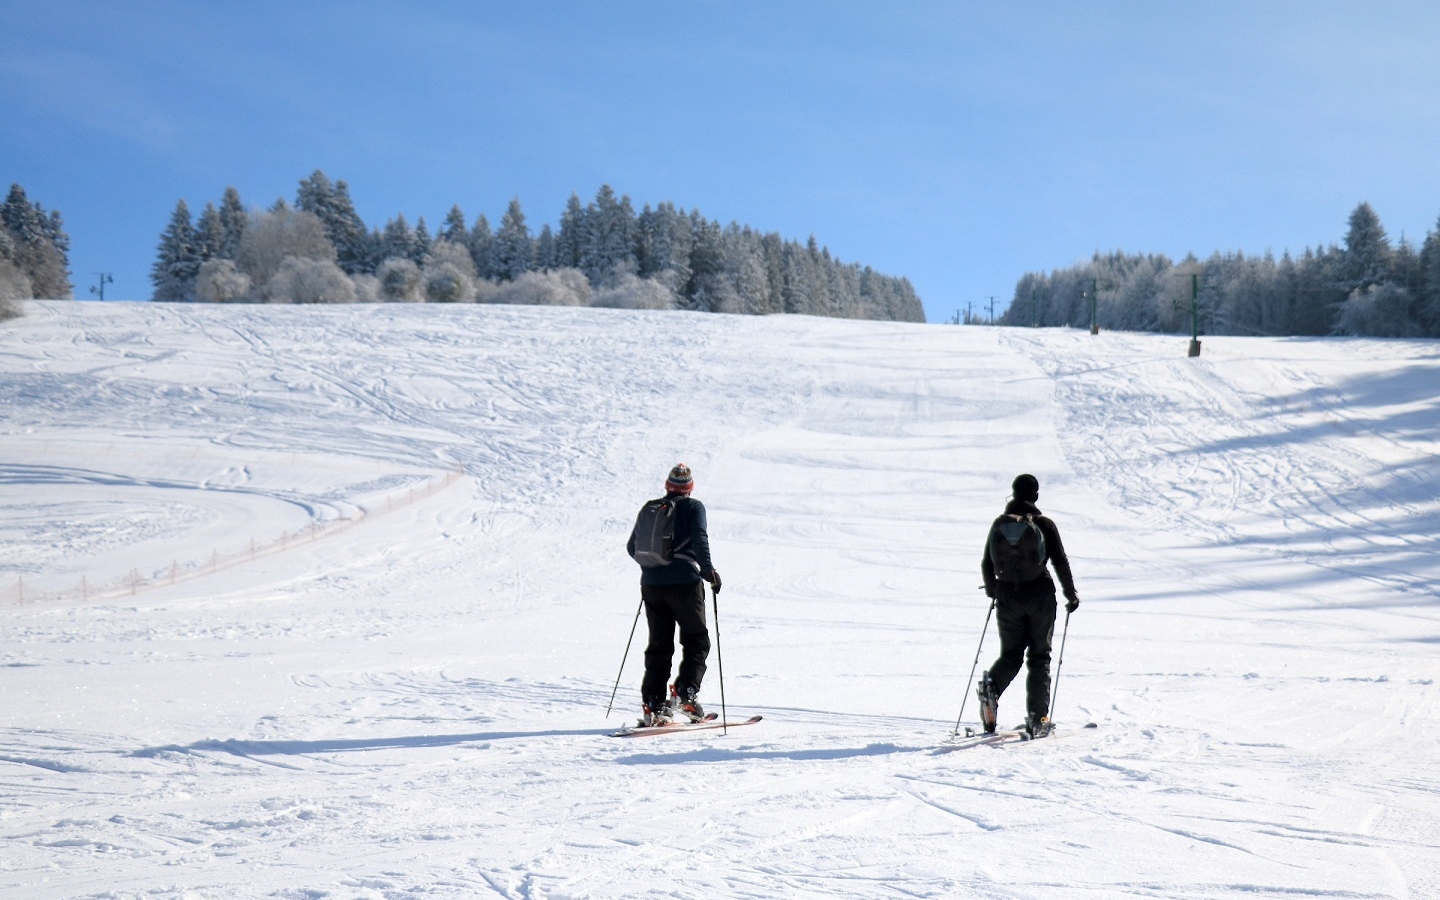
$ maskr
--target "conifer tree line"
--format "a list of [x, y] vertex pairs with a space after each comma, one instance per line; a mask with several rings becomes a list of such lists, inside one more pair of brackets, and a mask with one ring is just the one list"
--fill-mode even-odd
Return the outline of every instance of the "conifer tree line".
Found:
[[39, 203], [31, 202], [20, 185], [13, 183], [0, 211], [0, 320], [20, 315], [19, 301], [32, 298], [67, 299], [72, 297], [68, 258], [70, 240], [58, 211], [47, 212]]
[[1344, 335], [1390, 337], [1440, 337], [1440, 221], [1418, 250], [1403, 238], [1393, 246], [1374, 209], [1363, 201], [1351, 212], [1343, 245], [1307, 249], [1298, 257], [1216, 252], [1203, 262], [1192, 255], [1177, 264], [1163, 255], [1096, 253], [1089, 262], [1045, 274], [1027, 273], [1018, 281], [1010, 306], [997, 324], [1025, 326], [1089, 326], [1092, 291], [1096, 291], [1096, 315], [1100, 328], [1162, 332], [1189, 331], [1193, 292], [1202, 332], [1213, 334], [1286, 335]]
[[356, 211], [347, 185], [317, 171], [300, 183], [293, 204], [282, 199], [266, 210], [246, 210], [235, 188], [227, 188], [218, 207], [210, 202], [196, 218], [182, 199], [161, 236], [152, 273], [156, 301], [311, 303], [378, 302], [494, 302], [685, 310], [753, 314], [792, 313], [855, 318], [924, 321], [923, 306], [909, 281], [836, 259], [812, 237], [804, 244], [733, 223], [726, 226], [668, 202], [636, 212], [629, 197], [619, 196], [606, 184], [587, 205], [572, 193], [555, 229], [545, 223], [534, 233], [517, 198], [512, 200], [495, 228], [483, 213], [470, 222], [456, 205], [433, 233], [422, 216], [412, 225], [401, 213], [379, 228], [368, 228]]

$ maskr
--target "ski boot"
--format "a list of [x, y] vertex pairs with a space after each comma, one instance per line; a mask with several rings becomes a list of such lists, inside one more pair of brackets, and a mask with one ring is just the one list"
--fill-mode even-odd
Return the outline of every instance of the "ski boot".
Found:
[[673, 724], [674, 718], [670, 702], [648, 702], [642, 705], [642, 716], [638, 723], [639, 727], [653, 727]]
[[1048, 736], [1054, 727], [1048, 716], [1040, 716], [1030, 713], [1027, 718], [1024, 729], [1031, 739], [1042, 738]]
[[706, 713], [702, 705], [698, 700], [697, 692], [692, 689], [687, 689], [682, 696], [673, 683], [670, 687], [671, 693], [670, 708], [685, 716], [693, 723], [704, 722]]
[[994, 683], [988, 671], [983, 672], [977, 689], [980, 705], [980, 716], [984, 733], [991, 734], [996, 731], [998, 712], [998, 697], [994, 689]]

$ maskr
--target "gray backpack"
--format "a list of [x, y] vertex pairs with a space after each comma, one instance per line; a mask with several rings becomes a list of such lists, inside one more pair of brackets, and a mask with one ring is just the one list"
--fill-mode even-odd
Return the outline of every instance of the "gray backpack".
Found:
[[678, 511], [678, 497], [668, 497], [647, 501], [638, 513], [634, 529], [635, 541], [634, 559], [643, 568], [662, 568], [672, 563], [679, 548], [674, 543], [675, 523]]

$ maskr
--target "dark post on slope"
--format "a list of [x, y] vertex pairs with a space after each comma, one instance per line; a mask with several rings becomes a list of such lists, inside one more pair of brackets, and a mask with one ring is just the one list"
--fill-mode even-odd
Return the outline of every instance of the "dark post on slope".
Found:
[[1059, 655], [1057, 660], [1056, 671], [1049, 708], [1049, 714], [1053, 723], [1054, 720], [1054, 706], [1058, 693], [1058, 687], [1061, 668], [1063, 667], [1063, 658], [1066, 639], [1068, 635], [1068, 625], [1071, 613], [1067, 608], [1064, 626], [1062, 633], [1062, 642]]
[[963, 690], [962, 699], [962, 704], [955, 728], [952, 734], [959, 735], [964, 710], [970, 690], [970, 686], [973, 682], [974, 671], [978, 666], [978, 660], [982, 651], [984, 638], [988, 630], [988, 624], [995, 609], [995, 602], [993, 598], [988, 609], [977, 650], [970, 674]]
[[1201, 352], [1201, 343], [1198, 339], [1198, 273], [1191, 273], [1192, 287], [1191, 315], [1192, 321], [1192, 338], [1189, 345], [1187, 357], [1194, 358], [1199, 357]]
[[712, 587], [712, 603], [714, 611], [716, 638], [716, 651], [720, 685], [722, 734], [728, 734], [728, 718], [726, 708], [723, 671], [723, 654], [721, 648], [720, 628], [718, 610], [718, 593]]
[[628, 657], [628, 652], [633, 642], [633, 637], [638, 625], [638, 620], [644, 604], [643, 597], [639, 604], [627, 643], [615, 684], [606, 713], [607, 719], [612, 709], [615, 697], [618, 690], [618, 685], [623, 673], [624, 666]]

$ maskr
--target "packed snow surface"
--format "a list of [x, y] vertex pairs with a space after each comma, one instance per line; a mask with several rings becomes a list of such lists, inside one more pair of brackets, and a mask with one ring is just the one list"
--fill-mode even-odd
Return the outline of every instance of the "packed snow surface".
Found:
[[[468, 306], [230, 307], [37, 303], [0, 333], [0, 895], [28, 900], [88, 898], [1076, 898], [1440, 898], [1440, 347], [1435, 342], [1214, 338], [1191, 360], [1181, 337], [571, 309]], [[958, 750], [950, 743], [989, 605], [977, 585], [984, 532], [1022, 470], [1040, 477], [1040, 507], [1060, 525], [1084, 603], [1065, 626], [1053, 741]], [[604, 714], [638, 605], [637, 570], [623, 550], [636, 511], [681, 459], [693, 467], [724, 584], [704, 700], [734, 717], [764, 715], [758, 726], [626, 741], [606, 735], [637, 715], [644, 625], [629, 651], [613, 715]], [[1023, 717], [1023, 674], [1001, 700], [1002, 725]], [[998, 650], [993, 621], [979, 658], [983, 670]]]

